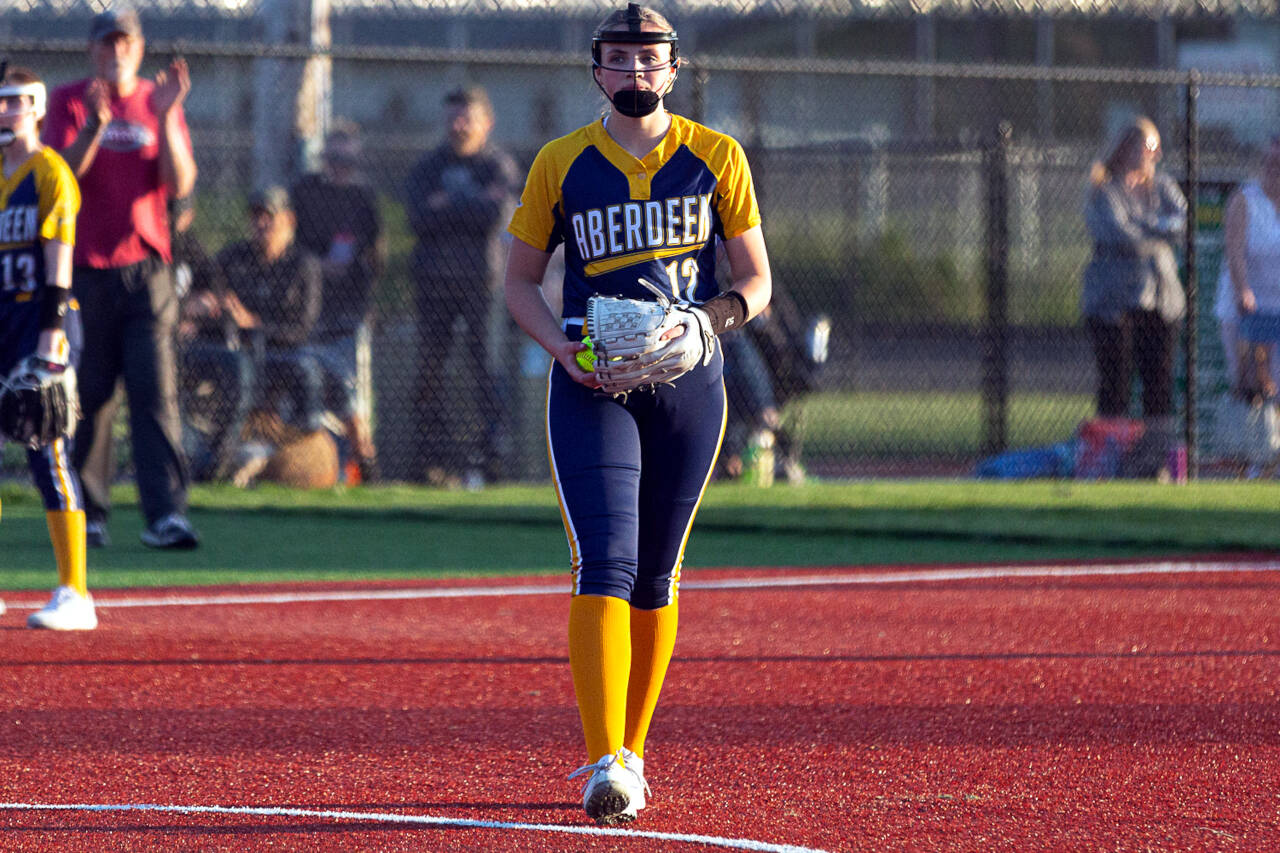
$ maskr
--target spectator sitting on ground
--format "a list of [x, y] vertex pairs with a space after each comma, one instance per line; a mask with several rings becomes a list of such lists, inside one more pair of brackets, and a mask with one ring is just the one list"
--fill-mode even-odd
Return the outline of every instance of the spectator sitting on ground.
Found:
[[296, 222], [287, 191], [276, 185], [254, 194], [249, 205], [251, 237], [225, 247], [217, 256], [217, 266], [226, 292], [222, 308], [232, 314], [243, 340], [252, 341], [251, 349], [259, 349], [254, 408], [276, 413], [282, 421], [307, 432], [319, 430], [322, 420], [320, 367], [306, 345], [321, 310], [321, 268], [319, 260], [295, 243]]

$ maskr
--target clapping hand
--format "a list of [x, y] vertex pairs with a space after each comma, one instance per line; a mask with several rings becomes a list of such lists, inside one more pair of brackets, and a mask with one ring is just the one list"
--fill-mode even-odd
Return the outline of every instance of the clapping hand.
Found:
[[181, 104], [191, 89], [191, 80], [188, 65], [184, 58], [178, 57], [173, 60], [168, 69], [158, 73], [155, 78], [155, 89], [153, 97], [153, 106], [159, 115], [167, 116], [172, 108]]
[[87, 111], [87, 122], [94, 127], [103, 127], [110, 123], [112, 119], [109, 94], [106, 82], [100, 78], [94, 78], [88, 85], [85, 91], [85, 103]]

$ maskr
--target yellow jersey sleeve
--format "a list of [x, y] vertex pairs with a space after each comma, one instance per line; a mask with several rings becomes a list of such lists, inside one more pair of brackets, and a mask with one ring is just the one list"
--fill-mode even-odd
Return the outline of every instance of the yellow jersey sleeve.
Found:
[[47, 148], [41, 152], [46, 155], [44, 167], [38, 171], [37, 184], [39, 196], [38, 212], [40, 236], [46, 240], [54, 240], [70, 245], [75, 245], [75, 224], [81, 201], [78, 183], [66, 162], [56, 153]]
[[761, 218], [749, 165], [742, 146], [735, 139], [721, 134], [719, 142], [712, 151], [709, 164], [717, 178], [716, 208], [722, 224], [724, 240], [731, 239], [759, 225]]
[[553, 152], [554, 142], [546, 145], [540, 150], [531, 167], [518, 205], [513, 214], [508, 230], [513, 236], [538, 249], [551, 252], [560, 241], [557, 225], [556, 210], [560, 201], [561, 183], [561, 171], [557, 166], [558, 159]]

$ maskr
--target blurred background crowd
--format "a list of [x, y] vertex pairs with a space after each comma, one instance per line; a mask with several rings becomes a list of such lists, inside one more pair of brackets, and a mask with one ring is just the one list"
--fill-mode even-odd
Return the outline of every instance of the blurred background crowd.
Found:
[[[743, 141], [754, 169], [777, 288], [772, 312], [724, 341], [732, 412], [720, 474], [768, 484], [808, 477], [971, 473], [984, 458], [1073, 438], [1097, 415], [1144, 417], [1143, 381], [1111, 387], [1107, 413], [1099, 409], [1098, 339], [1082, 308], [1083, 278], [1096, 244], [1085, 214], [1092, 169], [1140, 114], [1160, 137], [1161, 168], [1189, 202], [1193, 227], [1170, 236], [1170, 258], [1188, 303], [1169, 327], [1169, 403], [1161, 426], [1185, 447], [1193, 472], [1233, 474], [1267, 459], [1246, 445], [1235, 353], [1225, 353], [1214, 307], [1224, 251], [1224, 213], [1231, 190], [1258, 171], [1280, 119], [1280, 27], [1273, 4], [1248, 2], [879, 3], [676, 0], [661, 8], [677, 25], [686, 66], [669, 106]], [[307, 486], [387, 479], [464, 487], [547, 477], [542, 422], [547, 357], [510, 323], [497, 292], [509, 218], [526, 168], [541, 142], [590, 120], [589, 31], [611, 5], [598, 0], [503, 4], [445, 0], [259, 0], [169, 0], [136, 4], [147, 43], [144, 77], [185, 56], [192, 82], [184, 107], [199, 175], [194, 192], [169, 210], [181, 314], [175, 330], [184, 446], [195, 478], [251, 483], [263, 476]], [[82, 77], [93, 4], [30, 0], [0, 9], [9, 60], [36, 69], [51, 87]], [[115, 442], [122, 477], [133, 471], [130, 442]], [[5, 455], [4, 472], [22, 475], [21, 458]]]

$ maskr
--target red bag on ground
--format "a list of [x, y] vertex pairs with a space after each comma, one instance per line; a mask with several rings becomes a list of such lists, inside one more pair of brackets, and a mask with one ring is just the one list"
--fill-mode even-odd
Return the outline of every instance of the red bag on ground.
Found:
[[1100, 418], [1083, 421], [1078, 428], [1077, 456], [1075, 468], [1075, 477], [1081, 479], [1108, 479], [1118, 476], [1122, 459], [1144, 434], [1146, 425], [1140, 420], [1128, 418]]

